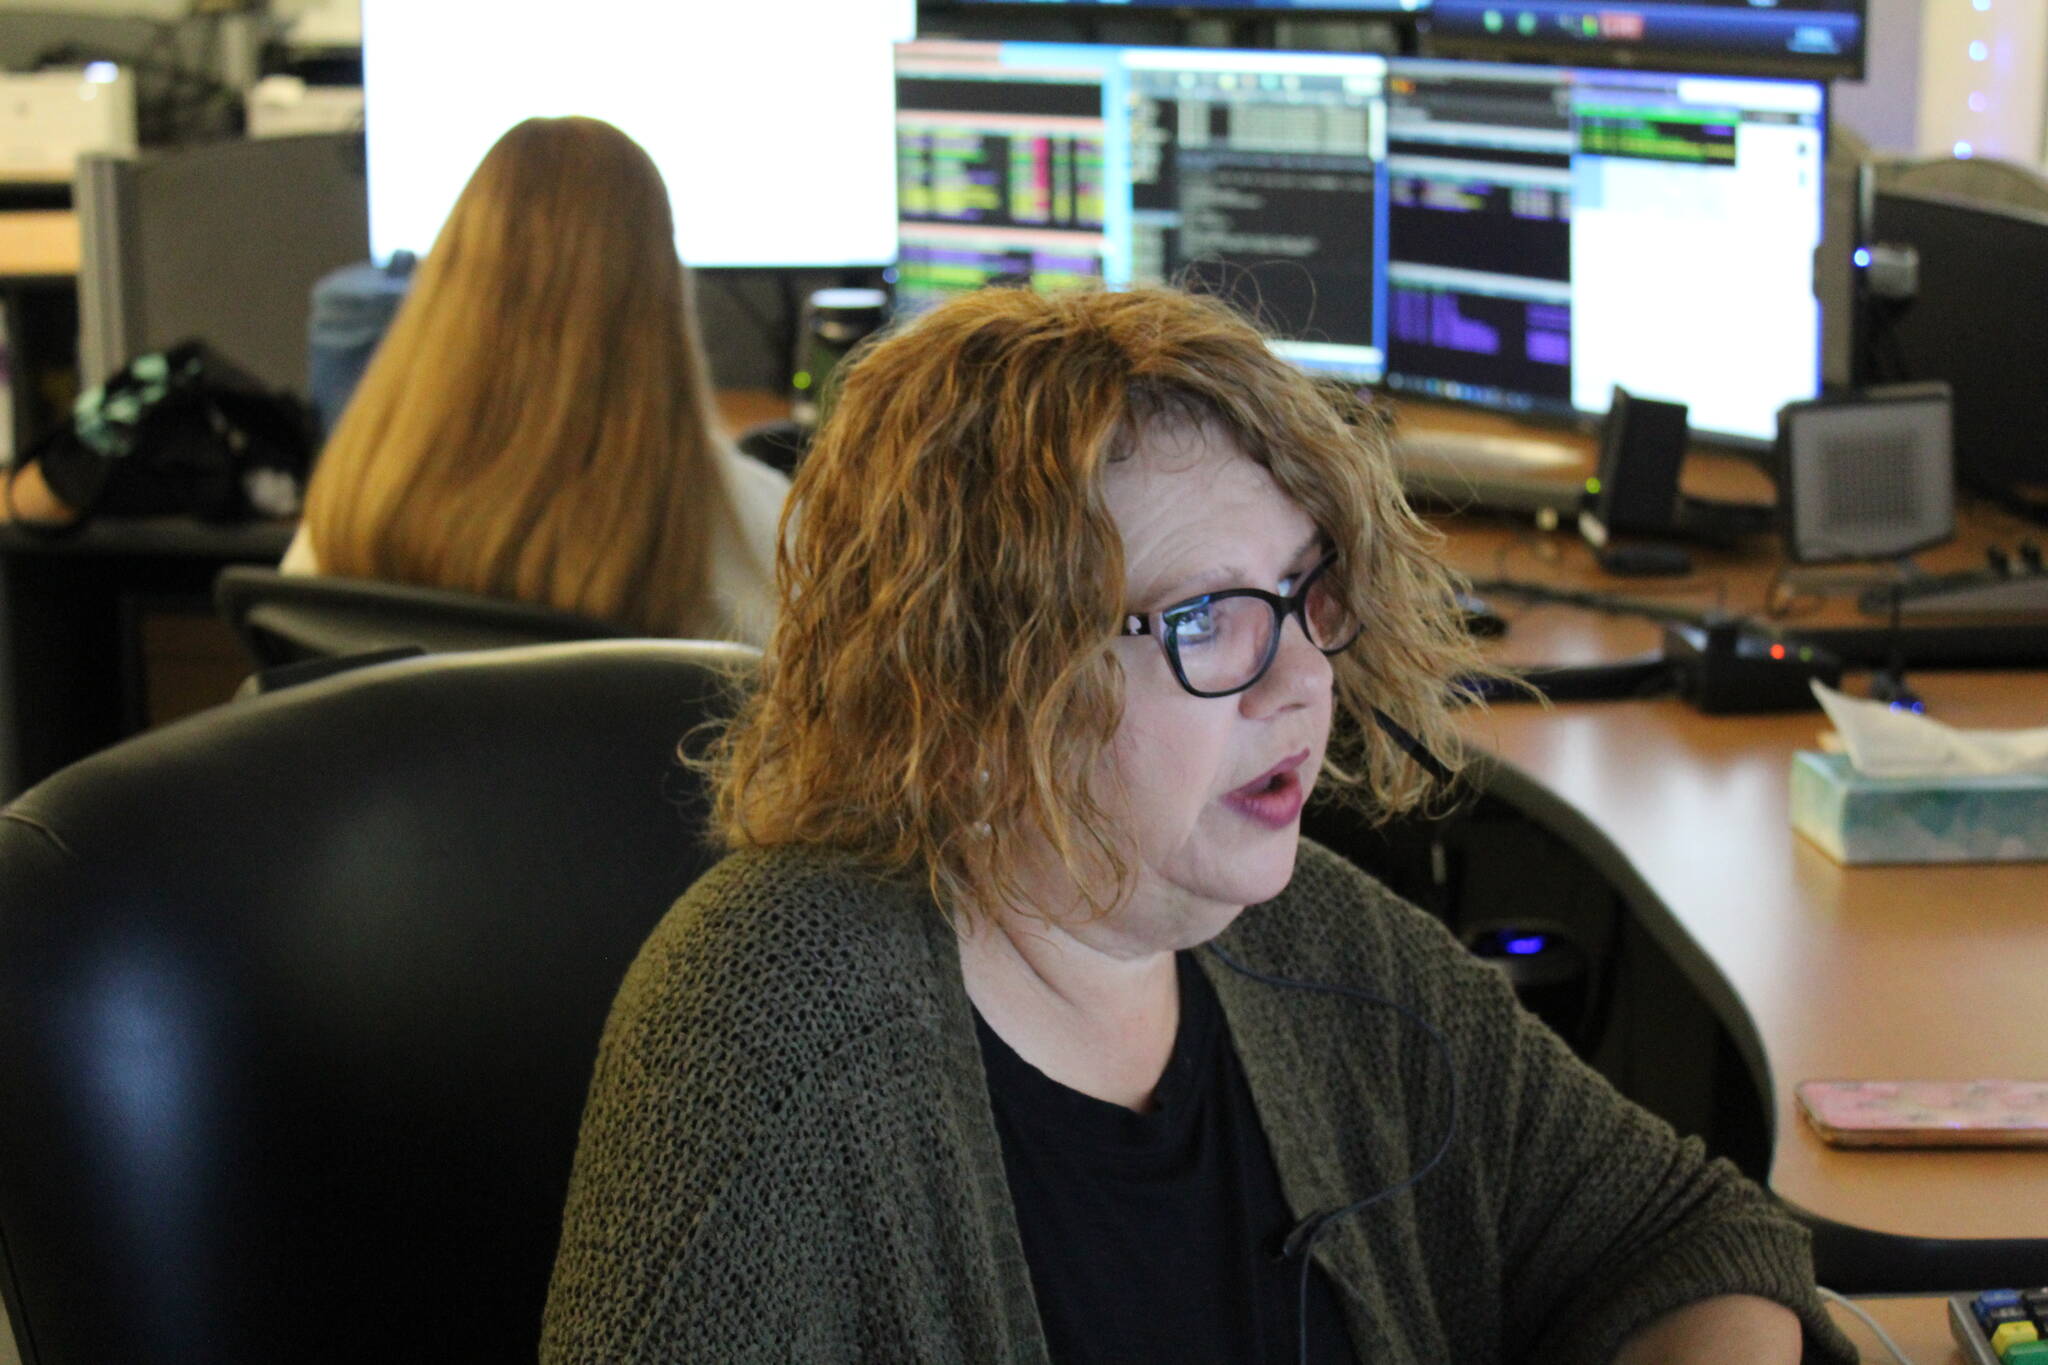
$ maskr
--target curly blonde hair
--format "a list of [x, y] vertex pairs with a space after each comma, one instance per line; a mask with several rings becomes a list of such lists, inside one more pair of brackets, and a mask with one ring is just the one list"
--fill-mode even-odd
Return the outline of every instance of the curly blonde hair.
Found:
[[1126, 606], [1122, 538], [1103, 501], [1103, 471], [1155, 427], [1206, 423], [1227, 434], [1312, 517], [1336, 549], [1339, 590], [1365, 624], [1360, 642], [1334, 659], [1337, 720], [1323, 779], [1376, 822], [1425, 802], [1434, 781], [1371, 720], [1375, 707], [1455, 765], [1450, 715], [1460, 677], [1486, 672], [1455, 613], [1454, 578], [1435, 554], [1438, 537], [1407, 508], [1387, 458], [1384, 422], [1350, 392], [1320, 385], [1274, 355], [1254, 328], [1222, 302], [1168, 290], [1041, 294], [996, 288], [953, 299], [872, 344], [843, 367], [832, 412], [795, 480], [777, 567], [780, 613], [756, 688], [708, 754], [717, 830], [731, 846], [822, 845], [846, 850], [885, 875], [923, 876], [946, 913], [971, 916], [1019, 899], [1024, 833], [1041, 835], [1098, 913], [1127, 895], [1131, 868], [1090, 793], [1090, 776], [1120, 723], [1123, 678], [1111, 648]]

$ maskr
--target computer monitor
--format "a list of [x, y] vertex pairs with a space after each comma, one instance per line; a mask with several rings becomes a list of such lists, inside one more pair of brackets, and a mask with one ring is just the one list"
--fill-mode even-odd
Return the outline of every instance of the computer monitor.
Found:
[[477, 162], [506, 129], [527, 117], [580, 114], [612, 121], [642, 144], [660, 167], [671, 194], [680, 254], [690, 266], [882, 266], [895, 255], [891, 44], [914, 33], [914, 0], [748, 0], [741, 4], [650, 5], [641, 0], [578, 0], [571, 16], [551, 0], [363, 0], [363, 49], [371, 249], [380, 262], [402, 249], [424, 255]]
[[1818, 393], [1822, 321], [1812, 285], [1824, 203], [1825, 89], [1821, 82], [1395, 58], [1387, 82], [1386, 380], [1396, 390], [1537, 414], [1603, 416], [1617, 385], [1639, 396], [1687, 403], [1694, 432], [1740, 445], [1762, 446], [1774, 438], [1779, 407]]
[[1595, 5], [1583, 0], [1436, 0], [1423, 22], [1431, 54], [1767, 74], [1861, 78], [1863, 73], [1866, 0], [1631, 0]]
[[1384, 156], [1384, 59], [1374, 55], [1050, 44], [924, 42], [898, 49], [900, 219], [898, 309], [916, 311], [952, 293], [1000, 280], [1051, 288], [1090, 280], [1114, 287], [1172, 281], [1221, 293], [1259, 318], [1277, 338], [1275, 348], [1305, 366], [1368, 382], [1381, 376], [1378, 272], [1385, 219], [1378, 170]]
[[1128, 203], [1110, 204], [1109, 183], [1128, 181], [1127, 138], [1112, 138], [1107, 89], [1116, 49], [1058, 45], [926, 42], [901, 44], [896, 53], [898, 246], [894, 285], [898, 312], [918, 312], [946, 297], [994, 283], [1029, 283], [1041, 289], [1102, 282], [1128, 272], [1109, 268], [1111, 212], [1127, 231]]
[[2014, 505], [2037, 520], [2048, 521], [2048, 394], [2031, 341], [2048, 320], [2048, 215], [1939, 193], [1886, 190], [1874, 196], [1874, 240], [1913, 247], [1919, 257], [1916, 299], [1873, 322], [1873, 362], [1883, 380], [1946, 380], [1953, 394], [1953, 439], [1958, 482], [1971, 489]]
[[1820, 83], [1331, 54], [1055, 44], [925, 43], [899, 48], [900, 307], [913, 312], [950, 293], [996, 281], [1121, 286], [1171, 281], [1220, 293], [1248, 309], [1276, 336], [1275, 348], [1306, 367], [1425, 396], [1561, 417], [1604, 416], [1614, 389], [1688, 405], [1696, 433], [1761, 448], [1774, 438], [1778, 408], [1819, 391], [1822, 338], [1812, 273], [1823, 218], [1825, 98]]

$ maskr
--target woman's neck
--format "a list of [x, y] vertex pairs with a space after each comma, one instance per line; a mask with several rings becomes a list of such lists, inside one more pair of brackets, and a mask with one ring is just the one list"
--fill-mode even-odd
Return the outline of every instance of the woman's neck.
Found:
[[1000, 915], [993, 921], [982, 919], [963, 930], [960, 939], [963, 976], [969, 998], [990, 1028], [1027, 1062], [1054, 1081], [1084, 1094], [1142, 1112], [1151, 1109], [1153, 1093], [1170, 1057], [1179, 1025], [1179, 993], [1172, 951], [1126, 951], [1094, 945], [1067, 929], [1018, 915]]

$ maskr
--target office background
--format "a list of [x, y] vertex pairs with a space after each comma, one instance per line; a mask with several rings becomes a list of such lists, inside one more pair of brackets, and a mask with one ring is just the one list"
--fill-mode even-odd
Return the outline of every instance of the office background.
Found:
[[[1833, 81], [1831, 114], [1836, 125], [1855, 131], [1879, 155], [1995, 157], [2048, 171], [2048, 0], [1869, 0], [1867, 70], [1862, 81]], [[162, 57], [165, 43], [176, 45], [180, 61], [207, 67], [226, 85], [251, 81], [265, 62], [266, 43], [294, 44], [309, 68], [345, 50], [361, 29], [352, 4], [276, 0], [265, 14], [226, 13], [207, 23], [183, 22], [190, 0], [0, 0], [0, 64], [14, 70], [69, 44]], [[789, 272], [787, 279], [716, 279], [699, 285], [705, 328], [723, 386], [764, 390], [780, 385], [785, 367], [785, 339], [775, 320], [793, 297], [832, 280], [831, 272]], [[1295, 22], [1292, 38], [1300, 46], [1344, 45], [1361, 25]], [[177, 110], [194, 139], [215, 135], [221, 113], [201, 97]], [[166, 678], [176, 676], [183, 643], [174, 624], [157, 623]], [[0, 1365], [11, 1365], [16, 1356], [0, 1322]], [[179, 698], [165, 697], [166, 712], [183, 709]]]

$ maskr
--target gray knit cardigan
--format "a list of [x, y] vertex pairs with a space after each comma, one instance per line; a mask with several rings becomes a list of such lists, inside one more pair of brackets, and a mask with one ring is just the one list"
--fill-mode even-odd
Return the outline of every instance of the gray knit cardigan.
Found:
[[[627, 974], [606, 1031], [583, 1124], [539, 1352], [544, 1362], [1046, 1361], [953, 935], [921, 889], [877, 881], [828, 853], [774, 849], [732, 855], [704, 877], [662, 921]], [[1759, 1189], [1619, 1096], [1518, 1005], [1498, 972], [1467, 955], [1438, 924], [1329, 852], [1304, 841], [1294, 880], [1276, 900], [1248, 909], [1217, 943], [1242, 965], [1270, 975], [1348, 986], [1399, 1001], [1440, 1029], [1456, 1065], [1457, 1123], [1446, 1159], [1411, 1188], [1331, 1224], [1313, 1252], [1335, 1285], [1360, 1362], [1607, 1362], [1629, 1334], [1669, 1308], [1722, 1292], [1757, 1294], [1793, 1307], [1805, 1323], [1808, 1361], [1856, 1359], [1815, 1298], [1806, 1234]], [[1383, 1004], [1259, 983], [1203, 952], [1291, 1207], [1298, 1218], [1348, 1204], [1401, 1181], [1431, 1156], [1443, 1134], [1453, 1078], [1429, 1033]]]

